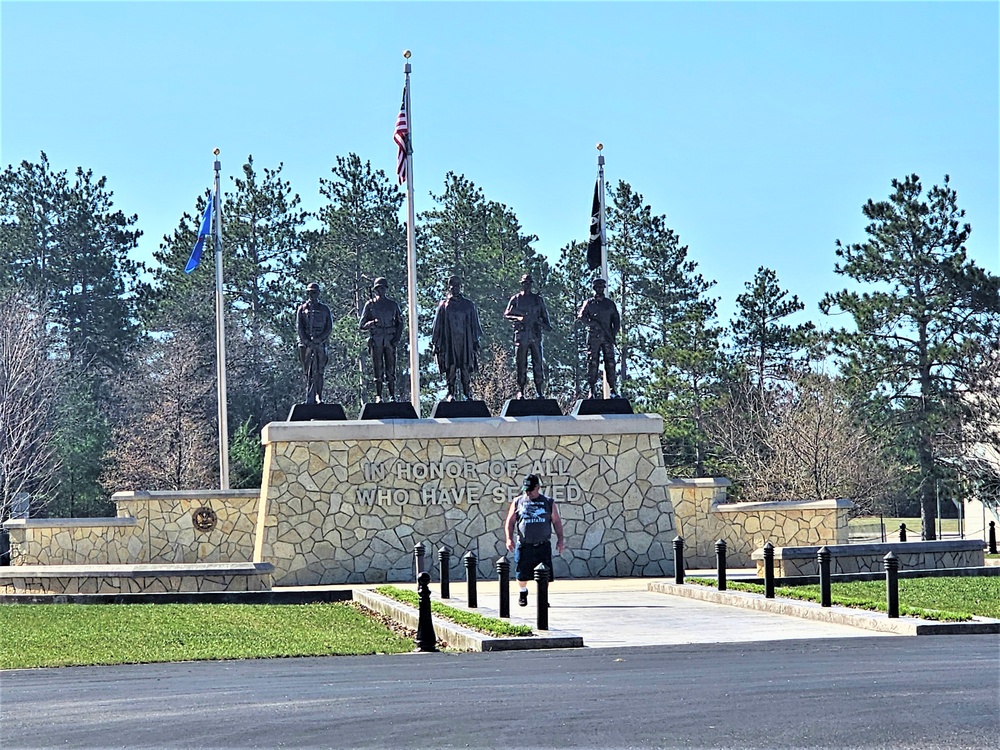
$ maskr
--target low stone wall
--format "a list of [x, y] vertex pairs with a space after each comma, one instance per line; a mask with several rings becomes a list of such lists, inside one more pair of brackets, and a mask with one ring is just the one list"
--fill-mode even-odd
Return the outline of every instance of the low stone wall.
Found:
[[[32, 565], [74, 565], [168, 563], [243, 562], [251, 560], [259, 490], [156, 492], [120, 492], [113, 495], [118, 515], [114, 518], [52, 519], [13, 519], [3, 523], [10, 536], [11, 566]], [[194, 512], [204, 508], [211, 511], [205, 518], [215, 517], [212, 528], [198, 529], [195, 524]]]
[[768, 542], [785, 546], [846, 544], [848, 540], [848, 513], [853, 504], [849, 500], [783, 501], [744, 503], [726, 503], [726, 489], [731, 483], [725, 478], [673, 479], [669, 487], [679, 534], [683, 538], [685, 563], [688, 568], [713, 568], [716, 564], [715, 543], [721, 539], [727, 544], [727, 567], [751, 567], [753, 552]]
[[494, 577], [496, 558], [506, 554], [502, 525], [510, 500], [519, 493], [520, 479], [530, 471], [542, 476], [544, 493], [555, 498], [565, 529], [566, 553], [554, 559], [555, 576], [656, 576], [669, 574], [673, 566], [674, 516], [659, 441], [663, 420], [657, 415], [617, 415], [607, 416], [272, 423], [264, 428], [265, 467], [253, 560], [273, 562], [276, 586], [414, 580], [413, 548], [420, 541], [427, 549], [425, 569], [437, 576], [437, 550], [445, 544], [452, 551], [452, 579], [465, 578], [461, 558], [468, 550], [477, 554], [479, 577]]
[[[984, 548], [981, 540], [946, 540], [867, 544], [839, 545], [826, 545], [831, 555], [831, 574], [842, 574], [885, 571], [883, 557], [891, 551], [898, 558], [900, 571], [979, 567], [984, 566]], [[779, 577], [814, 576], [819, 574], [817, 554], [822, 545], [795, 547], [778, 547], [774, 549], [775, 575]], [[751, 555], [756, 563], [758, 577], [764, 577], [763, 549], [758, 549]]]
[[[112, 496], [120, 517], [133, 517], [136, 521], [136, 536], [141, 542], [142, 551], [134, 550], [142, 559], [130, 560], [136, 562], [193, 563], [218, 562], [244, 562], [252, 559], [257, 507], [260, 489], [241, 490], [211, 490], [156, 492], [119, 492]], [[197, 528], [194, 513], [203, 508], [215, 515], [215, 522], [211, 529]]]
[[188, 565], [108, 565], [86, 566], [64, 565], [20, 566], [0, 569], [0, 595], [25, 594], [125, 594], [129, 593], [267, 591], [271, 588], [272, 565], [244, 562]]

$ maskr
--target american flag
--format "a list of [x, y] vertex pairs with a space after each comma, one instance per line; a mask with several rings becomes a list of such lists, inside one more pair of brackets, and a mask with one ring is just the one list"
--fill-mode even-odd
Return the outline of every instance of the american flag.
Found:
[[409, 131], [406, 96], [406, 90], [404, 86], [402, 103], [396, 123], [394, 134], [394, 140], [398, 147], [397, 160], [397, 173], [399, 184], [405, 183], [407, 179], [407, 167], [408, 141]]

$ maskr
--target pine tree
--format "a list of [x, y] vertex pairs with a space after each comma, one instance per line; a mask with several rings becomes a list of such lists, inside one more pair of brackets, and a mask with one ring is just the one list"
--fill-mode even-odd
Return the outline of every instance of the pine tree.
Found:
[[752, 281], [745, 284], [747, 291], [736, 298], [737, 312], [731, 324], [735, 361], [748, 369], [758, 390], [762, 395], [768, 381], [778, 379], [786, 380], [792, 375], [791, 371], [797, 355], [810, 344], [816, 327], [810, 322], [793, 326], [782, 322], [785, 318], [803, 310], [804, 306], [796, 295], [788, 296], [788, 292], [780, 287], [776, 272], [761, 265]]
[[837, 272], [865, 286], [860, 291], [844, 290], [826, 295], [820, 307], [826, 313], [847, 312], [856, 329], [837, 331], [833, 338], [837, 353], [846, 358], [845, 374], [855, 381], [855, 390], [874, 388], [876, 406], [886, 406], [901, 428], [901, 451], [910, 457], [920, 501], [923, 539], [935, 539], [936, 485], [943, 474], [942, 457], [935, 447], [935, 432], [949, 421], [949, 413], [958, 406], [958, 393], [972, 378], [968, 354], [986, 340], [995, 340], [1000, 326], [1000, 278], [979, 267], [967, 257], [966, 242], [972, 232], [946, 175], [943, 186], [934, 186], [925, 194], [917, 174], [892, 182], [893, 192], [886, 201], [867, 201], [862, 211], [869, 220], [866, 242], [851, 244], [837, 243]]

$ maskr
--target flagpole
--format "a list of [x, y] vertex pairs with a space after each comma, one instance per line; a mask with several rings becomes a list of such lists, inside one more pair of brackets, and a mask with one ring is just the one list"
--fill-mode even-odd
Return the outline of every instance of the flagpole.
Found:
[[[598, 142], [597, 146], [598, 152], [600, 210], [599, 215], [599, 228], [601, 240], [601, 274], [606, 283], [610, 283], [608, 266], [605, 213], [605, 182], [604, 169], [605, 159], [603, 155], [603, 143]], [[610, 399], [610, 389], [606, 372], [602, 370], [603, 388], [604, 399]]]
[[406, 139], [407, 225], [407, 276], [408, 300], [410, 385], [411, 402], [418, 417], [420, 417], [420, 390], [418, 334], [416, 252], [415, 243], [415, 221], [412, 152], [412, 111], [410, 101], [410, 80], [411, 66], [409, 62], [411, 52], [407, 50], [402, 54], [407, 61], [404, 66], [405, 79], [404, 94], [408, 131]]
[[605, 215], [605, 182], [604, 169], [605, 159], [602, 152], [603, 148], [603, 144], [598, 142], [597, 147], [598, 151], [599, 181], [600, 213], [601, 257], [601, 273], [606, 282], [609, 282], [608, 272], [607, 249]]
[[220, 151], [217, 147], [213, 152], [216, 157], [214, 164], [214, 186], [213, 197], [215, 221], [216, 330], [217, 342], [218, 433], [220, 472], [220, 490], [229, 490], [228, 430], [227, 411], [226, 357], [223, 294], [223, 269], [220, 180], [221, 162], [217, 159]]

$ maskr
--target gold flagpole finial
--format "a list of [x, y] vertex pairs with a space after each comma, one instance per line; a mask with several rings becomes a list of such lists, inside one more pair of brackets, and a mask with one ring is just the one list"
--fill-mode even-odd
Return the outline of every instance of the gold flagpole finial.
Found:
[[596, 145], [596, 147], [598, 151], [602, 151], [604, 146], [603, 147], [603, 143], [599, 142]]
[[408, 50], [404, 50], [403, 54], [404, 58], [409, 59], [411, 56], [411, 51], [407, 49]]
[[212, 153], [216, 156], [218, 156], [220, 153], [220, 149], [218, 148], [214, 148]]

